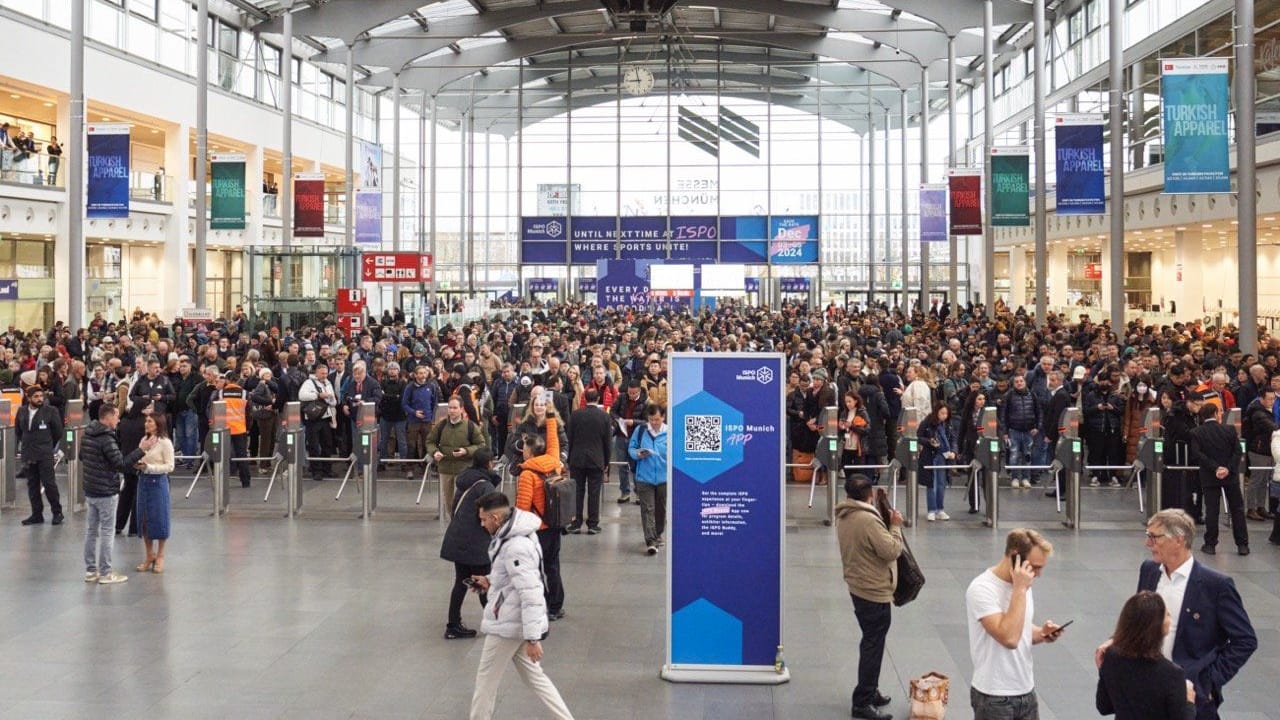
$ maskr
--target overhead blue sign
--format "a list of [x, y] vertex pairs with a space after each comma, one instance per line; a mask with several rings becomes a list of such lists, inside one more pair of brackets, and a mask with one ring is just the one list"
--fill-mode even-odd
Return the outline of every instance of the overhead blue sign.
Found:
[[1179, 59], [1160, 59], [1162, 71], [1164, 158], [1164, 193], [1227, 193], [1231, 191], [1228, 143], [1228, 58], [1201, 58]]
[[18, 300], [18, 280], [14, 279], [4, 279], [0, 281], [0, 300]]
[[760, 279], [755, 277], [744, 278], [745, 290], [747, 292], [760, 292]]
[[582, 294], [593, 294], [597, 292], [598, 284], [597, 278], [579, 278], [577, 282], [578, 292]]
[[737, 355], [676, 353], [670, 359], [669, 483], [668, 602], [668, 653], [662, 676], [667, 680], [698, 682], [715, 677], [732, 682], [782, 683], [790, 679], [786, 668], [774, 667], [782, 648], [782, 599], [785, 520], [784, 491], [784, 357], [780, 354]]
[[522, 217], [521, 222], [521, 247], [520, 260], [522, 264], [545, 264], [564, 265], [567, 257], [567, 231], [566, 218], [558, 217]]
[[1056, 197], [1056, 211], [1058, 215], [1088, 215], [1105, 213], [1105, 175], [1103, 159], [1103, 120], [1101, 115], [1067, 115], [1058, 117], [1055, 122], [1055, 167], [1057, 180]]
[[771, 216], [769, 230], [770, 263], [779, 264], [806, 264], [818, 262], [818, 238], [819, 218], [815, 216], [803, 216], [787, 217]]
[[811, 287], [810, 278], [804, 277], [788, 277], [784, 278], [780, 278], [780, 290], [784, 293], [808, 293]]
[[554, 278], [530, 278], [528, 281], [529, 292], [534, 293], [554, 293], [558, 291], [558, 279]]

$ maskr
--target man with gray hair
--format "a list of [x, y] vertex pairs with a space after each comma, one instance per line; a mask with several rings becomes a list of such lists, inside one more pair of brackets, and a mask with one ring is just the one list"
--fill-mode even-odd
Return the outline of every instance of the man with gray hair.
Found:
[[[1152, 557], [1140, 567], [1138, 591], [1154, 591], [1163, 598], [1171, 623], [1162, 645], [1162, 653], [1184, 670], [1195, 691], [1197, 720], [1216, 720], [1223, 698], [1222, 689], [1239, 671], [1257, 648], [1257, 638], [1238, 591], [1230, 578], [1195, 561], [1191, 551], [1194, 542], [1195, 524], [1191, 516], [1181, 509], [1166, 509], [1155, 514], [1147, 524], [1146, 543]], [[1109, 640], [1097, 649], [1095, 660], [1100, 667], [1103, 655], [1113, 641]]]

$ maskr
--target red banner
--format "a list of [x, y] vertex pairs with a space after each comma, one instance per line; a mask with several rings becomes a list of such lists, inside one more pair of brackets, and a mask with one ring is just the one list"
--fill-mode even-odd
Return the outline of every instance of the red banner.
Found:
[[1086, 263], [1085, 265], [1084, 276], [1086, 280], [1102, 280], [1102, 267], [1101, 263]]
[[347, 288], [340, 288], [337, 292], [336, 310], [339, 315], [348, 315], [352, 314], [359, 315], [365, 311], [366, 299], [365, 291], [361, 289]]
[[300, 174], [295, 176], [294, 185], [294, 208], [293, 229], [295, 237], [324, 237], [324, 182], [323, 175], [315, 174]]
[[392, 252], [388, 253], [366, 253], [362, 255], [361, 268], [363, 282], [410, 283], [428, 283], [433, 281], [432, 264], [432, 256], [428, 253], [421, 254], [410, 252]]
[[979, 235], [983, 234], [982, 215], [981, 174], [972, 174], [953, 173], [949, 178], [950, 216], [950, 235]]

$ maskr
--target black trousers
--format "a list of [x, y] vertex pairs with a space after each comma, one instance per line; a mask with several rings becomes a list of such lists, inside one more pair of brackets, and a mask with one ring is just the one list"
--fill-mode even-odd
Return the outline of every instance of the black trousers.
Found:
[[852, 694], [852, 706], [856, 708], [871, 705], [878, 692], [878, 685], [885, 648], [886, 637], [891, 624], [891, 604], [868, 601], [851, 594], [856, 617], [862, 635], [859, 646], [858, 682]]
[[[580, 526], [585, 520], [586, 526], [594, 528], [599, 527], [599, 515], [601, 494], [605, 471], [601, 469], [570, 467], [570, 473], [576, 484], [576, 513], [574, 523]], [[584, 499], [586, 503], [586, 514], [584, 518]]]
[[560, 566], [561, 531], [557, 529], [545, 529], [537, 532], [543, 555], [543, 570], [546, 577], [545, 595], [548, 613], [554, 615], [562, 611], [565, 598], [565, 593], [561, 577]]
[[[334, 440], [334, 432], [327, 418], [318, 421], [306, 422], [305, 427], [307, 453], [309, 457], [330, 457], [335, 455]], [[326, 461], [311, 461], [308, 467], [313, 478], [319, 480], [330, 473], [330, 464]]]
[[138, 535], [138, 521], [136, 507], [137, 488], [139, 480], [136, 468], [127, 468], [124, 472], [124, 481], [117, 506], [116, 523], [116, 532], [123, 532], [127, 526], [129, 535]]
[[1205, 522], [1204, 545], [1216, 546], [1218, 542], [1221, 502], [1224, 489], [1231, 521], [1233, 538], [1237, 546], [1247, 546], [1249, 541], [1245, 515], [1244, 502], [1239, 483], [1233, 479], [1223, 485], [1203, 483], [1204, 518]]
[[43, 517], [44, 502], [41, 494], [41, 487], [44, 487], [44, 496], [48, 498], [52, 515], [62, 515], [62, 507], [60, 501], [60, 494], [56, 483], [54, 471], [54, 461], [51, 457], [25, 463], [25, 471], [31, 508], [31, 516], [38, 518]]
[[[490, 572], [492, 567], [488, 564], [482, 565], [469, 565], [461, 563], [454, 563], [455, 569], [455, 581], [451, 591], [447, 621], [449, 625], [461, 625], [461, 611], [466, 595], [469, 591], [468, 587], [463, 584], [463, 580], [474, 575], [487, 576]], [[487, 604], [487, 594], [482, 593], [477, 596], [483, 609]]]
[[246, 462], [234, 462], [234, 458], [245, 458], [252, 457], [249, 453], [249, 433], [230, 436], [232, 448], [229, 456], [233, 459], [232, 467], [228, 469], [228, 476], [233, 472], [238, 474], [242, 487], [249, 487], [251, 480], [250, 464]]

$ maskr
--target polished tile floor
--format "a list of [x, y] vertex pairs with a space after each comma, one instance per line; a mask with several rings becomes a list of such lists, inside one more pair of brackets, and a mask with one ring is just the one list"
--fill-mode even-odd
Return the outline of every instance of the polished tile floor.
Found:
[[[81, 581], [82, 514], [63, 526], [19, 527], [27, 504], [0, 513], [0, 718], [381, 718], [465, 718], [480, 644], [441, 639], [451, 568], [437, 557], [442, 530], [431, 509], [413, 505], [418, 484], [381, 484], [379, 514], [367, 524], [352, 515], [360, 497], [353, 486], [335, 503], [336, 482], [308, 483], [305, 514], [293, 522], [279, 517], [277, 493], [263, 505], [264, 482], [232, 491], [232, 512], [218, 521], [209, 516], [207, 489], [183, 499], [188, 483], [174, 479], [175, 522], [167, 572], [162, 576], [133, 573], [143, 554], [137, 540], [120, 539], [116, 560], [132, 578], [118, 587], [87, 585]], [[672, 718], [729, 720], [845, 718], [856, 667], [858, 633], [841, 575], [834, 537], [806, 508], [807, 489], [790, 489], [794, 522], [787, 532], [786, 654], [794, 680], [779, 687], [671, 685], [657, 678], [664, 655], [664, 559], [641, 554], [637, 507], [615, 505], [616, 485], [609, 485], [603, 535], [566, 537], [563, 554], [568, 619], [553, 626], [544, 664], [579, 720]], [[1043, 719], [1094, 718], [1092, 649], [1109, 634], [1122, 601], [1133, 591], [1144, 551], [1134, 492], [1085, 490], [1085, 517], [1107, 520], [1115, 529], [1072, 533], [1059, 526], [1052, 502], [1036, 490], [1003, 492], [1005, 516], [1046, 529], [1058, 550], [1036, 588], [1041, 618], [1076, 621], [1061, 643], [1034, 651]], [[949, 498], [956, 520], [917, 527], [908, 534], [929, 579], [920, 600], [895, 614], [882, 681], [895, 717], [906, 718], [905, 689], [910, 678], [935, 669], [954, 678], [949, 718], [967, 720], [968, 656], [962, 594], [969, 580], [998, 556], [1003, 536], [982, 528], [963, 512], [962, 491]], [[1280, 675], [1279, 549], [1268, 545], [1262, 524], [1254, 524], [1252, 556], [1219, 555], [1206, 561], [1234, 576], [1260, 635], [1261, 649], [1228, 688], [1224, 718], [1280, 718], [1274, 683]], [[509, 672], [499, 702], [498, 718], [541, 717], [532, 696]], [[478, 625], [478, 605], [466, 607], [467, 622]]]

